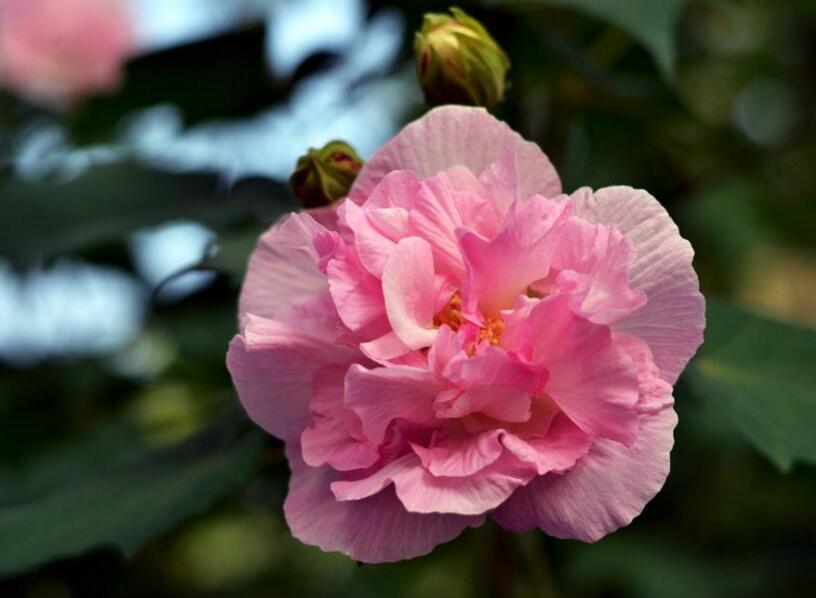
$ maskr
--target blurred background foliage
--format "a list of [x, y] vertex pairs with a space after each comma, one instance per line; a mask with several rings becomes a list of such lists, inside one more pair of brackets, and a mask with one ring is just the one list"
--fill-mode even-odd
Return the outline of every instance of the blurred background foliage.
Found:
[[236, 298], [247, 257], [259, 233], [280, 214], [297, 208], [285, 184], [298, 155], [333, 138], [346, 139], [367, 157], [405, 122], [425, 110], [414, 76], [410, 46], [423, 12], [448, 9], [438, 2], [375, 0], [131, 0], [140, 48], [118, 93], [88, 99], [70, 111], [48, 111], [0, 94], [0, 595], [45, 598], [84, 596], [403, 596], [804, 597], [816, 595], [816, 107], [816, 3], [806, 0], [488, 0], [459, 3], [487, 26], [512, 60], [508, 98], [494, 112], [544, 149], [561, 172], [565, 189], [623, 184], [646, 188], [665, 204], [696, 249], [695, 265], [709, 303], [706, 343], [675, 389], [680, 420], [668, 484], [632, 525], [593, 545], [554, 540], [539, 533], [512, 536], [488, 524], [414, 562], [360, 567], [342, 555], [322, 553], [291, 538], [280, 512], [288, 475], [280, 444], [254, 430], [239, 410], [223, 360], [234, 329]]

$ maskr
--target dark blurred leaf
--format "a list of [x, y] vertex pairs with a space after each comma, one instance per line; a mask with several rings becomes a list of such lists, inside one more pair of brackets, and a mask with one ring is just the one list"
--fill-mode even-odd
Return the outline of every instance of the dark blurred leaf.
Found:
[[76, 112], [70, 125], [74, 138], [82, 144], [108, 139], [121, 118], [132, 111], [149, 106], [168, 103], [178, 107], [184, 116], [187, 125], [209, 118], [246, 115], [264, 108], [284, 97], [289, 89], [275, 84], [268, 74], [264, 58], [265, 33], [263, 27], [254, 27], [139, 57], [128, 64], [124, 86], [116, 95], [95, 97]]
[[50, 361], [40, 364], [34, 369], [0, 369], [0, 469], [65, 445], [65, 440], [98, 421], [110, 416], [135, 389], [132, 382], [112, 374], [105, 364], [97, 359], [83, 359], [66, 362]]
[[771, 222], [762, 209], [762, 186], [758, 181], [747, 178], [728, 178], [704, 187], [702, 191], [682, 203], [677, 212], [680, 227], [691, 241], [698, 255], [704, 257], [704, 262], [698, 265], [703, 287], [721, 293], [729, 292], [744, 274], [741, 265], [746, 263], [750, 253], [777, 240], [779, 236], [771, 229]]
[[690, 379], [693, 390], [699, 398], [728, 412], [728, 417], [752, 444], [782, 470], [789, 470], [795, 461], [800, 460], [816, 463], [816, 375], [816, 332], [765, 318], [723, 301], [709, 299], [707, 306], [707, 326], [705, 343], [692, 368]]
[[676, 23], [683, 7], [689, 0], [521, 0], [514, 2], [507, 0], [483, 0], [488, 5], [520, 4], [525, 5], [536, 4], [571, 8], [606, 21], [625, 30], [647, 48], [664, 75], [671, 76], [673, 72], [676, 52], [674, 39]]
[[249, 258], [259, 238], [264, 231], [264, 227], [253, 227], [236, 234], [221, 236], [218, 240], [215, 250], [210, 258], [206, 260], [204, 265], [211, 267], [232, 277], [238, 282], [242, 279], [248, 263]]
[[132, 554], [147, 540], [170, 529], [182, 520], [203, 511], [246, 479], [256, 462], [261, 439], [257, 433], [245, 430], [242, 418], [223, 421], [173, 447], [149, 450], [135, 433], [122, 428], [105, 430], [83, 443], [32, 464], [26, 477], [8, 472], [0, 475], [0, 576], [16, 573], [55, 559], [81, 554], [97, 547], [116, 547], [128, 555]]
[[195, 374], [197, 378], [209, 379], [216, 376], [219, 381], [226, 378], [226, 371], [223, 367], [223, 359], [230, 340], [237, 330], [237, 307], [233, 304], [225, 306], [204, 306], [187, 309], [175, 309], [157, 312], [151, 319], [151, 325], [166, 334], [174, 341], [182, 358], [188, 359], [193, 367], [200, 368], [201, 363], [208, 363], [212, 366], [219, 365], [217, 369]]
[[676, 542], [667, 542], [658, 537], [646, 537], [634, 534], [627, 529], [596, 544], [573, 547], [575, 554], [566, 571], [569, 588], [584, 590], [580, 595], [607, 596], [625, 596], [633, 598], [723, 598], [729, 596], [743, 596], [755, 587], [760, 572], [741, 569], [738, 564], [711, 560], [697, 551], [685, 550]]
[[94, 168], [70, 183], [11, 180], [0, 186], [4, 216], [0, 221], [0, 254], [16, 258], [35, 258], [83, 248], [89, 245], [122, 237], [140, 227], [154, 225], [170, 219], [191, 219], [213, 227], [228, 226], [249, 214], [254, 202], [277, 204], [281, 186], [269, 181], [261, 187], [256, 181], [245, 188], [240, 184], [228, 190], [216, 176], [200, 174], [177, 175], [155, 171], [139, 165], [126, 163]]

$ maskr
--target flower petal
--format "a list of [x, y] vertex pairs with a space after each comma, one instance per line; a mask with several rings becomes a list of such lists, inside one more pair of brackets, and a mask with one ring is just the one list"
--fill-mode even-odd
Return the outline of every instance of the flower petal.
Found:
[[425, 369], [405, 366], [398, 366], [368, 370], [362, 366], [352, 365], [346, 376], [346, 388], [345, 405], [360, 417], [366, 437], [373, 442], [379, 443], [383, 441], [388, 424], [393, 420], [399, 418], [415, 423], [434, 424], [433, 399], [441, 389], [436, 377]]
[[[518, 148], [515, 144], [511, 144], [498, 159], [482, 172], [479, 178], [485, 188], [486, 193], [493, 205], [496, 213], [503, 219], [513, 202], [527, 199], [522, 194], [520, 184], [521, 174], [518, 168]], [[556, 194], [561, 192], [557, 190]]]
[[560, 413], [553, 419], [545, 436], [541, 437], [534, 437], [523, 439], [513, 434], [507, 434], [503, 440], [504, 446], [522, 460], [534, 464], [539, 475], [552, 472], [560, 472], [570, 468], [589, 451], [592, 444], [592, 438], [581, 430], [564, 414]]
[[481, 173], [502, 156], [510, 145], [517, 146], [518, 184], [522, 198], [538, 193], [547, 196], [556, 196], [562, 188], [558, 176], [549, 160], [534, 143], [526, 141], [506, 124], [492, 116], [485, 109], [460, 106], [443, 106], [431, 110], [421, 118], [408, 125], [369, 160], [360, 172], [349, 194], [351, 200], [359, 204], [366, 199], [380, 180], [391, 171], [405, 169], [414, 170], [422, 179], [461, 164], [473, 173]]
[[317, 467], [327, 464], [340, 471], [345, 471], [369, 467], [376, 463], [380, 457], [378, 446], [365, 439], [362, 433], [362, 426], [357, 415], [343, 405], [345, 366], [329, 366], [316, 372], [310, 408], [314, 414], [315, 421], [313, 425], [305, 429], [300, 438], [303, 458], [310, 467]]
[[382, 365], [388, 366], [401, 365], [417, 367], [423, 367], [427, 365], [427, 359], [422, 352], [413, 350], [406, 346], [396, 335], [392, 330], [370, 341], [361, 343], [359, 346], [362, 353], [374, 361]]
[[338, 210], [342, 221], [353, 233], [354, 245], [360, 260], [367, 270], [377, 277], [381, 276], [383, 267], [398, 241], [409, 234], [408, 215], [421, 185], [415, 174], [408, 171], [397, 171], [386, 176], [377, 186], [363, 208], [351, 202], [344, 202]]
[[549, 375], [544, 390], [567, 415], [585, 432], [591, 435], [613, 439], [628, 444], [634, 441], [637, 434], [638, 418], [634, 407], [639, 397], [637, 372], [630, 358], [612, 342], [611, 334], [608, 327], [594, 324], [574, 314], [569, 307], [569, 296], [561, 295], [542, 300], [530, 311], [529, 323], [535, 343], [533, 359], [548, 369]]
[[505, 422], [527, 422], [531, 416], [531, 398], [528, 392], [520, 388], [511, 386], [479, 386], [451, 396], [450, 391], [440, 394], [434, 405], [435, 415], [440, 418], [462, 418], [472, 414], [481, 413], [493, 419]]
[[329, 288], [334, 305], [341, 320], [351, 330], [358, 331], [380, 319], [385, 319], [385, 304], [380, 281], [362, 266], [356, 254], [352, 251], [344, 250], [328, 263], [327, 270]]
[[503, 527], [515, 531], [526, 531], [538, 527], [552, 536], [594, 542], [611, 532], [630, 523], [661, 488], [669, 472], [673, 433], [678, 418], [672, 409], [666, 409], [658, 413], [642, 416], [638, 438], [635, 444], [629, 447], [607, 440], [596, 441], [589, 453], [563, 475], [551, 474], [539, 477], [514, 493], [512, 497], [494, 512], [494, 517]]
[[330, 489], [330, 484], [342, 474], [328, 467], [312, 468], [304, 464], [296, 446], [287, 446], [287, 453], [292, 473], [284, 509], [287, 522], [294, 536], [306, 543], [318, 546], [325, 551], [340, 551], [356, 560], [369, 563], [392, 562], [428, 554], [436, 545], [452, 540], [466, 528], [480, 526], [484, 518], [449, 515], [409, 513], [396, 497], [393, 489], [388, 488], [367, 499], [356, 501], [337, 501]]
[[315, 296], [327, 287], [327, 279], [317, 266], [322, 256], [317, 251], [315, 244], [325, 245], [331, 239], [333, 234], [307, 214], [290, 214], [274, 225], [261, 236], [250, 258], [239, 302], [239, 323], [247, 313], [270, 318], [275, 317], [295, 304]]
[[436, 299], [433, 260], [430, 244], [417, 237], [408, 237], [399, 242], [385, 265], [382, 276], [382, 284], [387, 316], [395, 333], [404, 344], [413, 350], [432, 345], [437, 332], [433, 322]]
[[642, 290], [647, 296], [647, 304], [615, 325], [615, 329], [627, 332], [646, 341], [653, 353], [655, 362], [660, 369], [662, 378], [672, 385], [702, 342], [705, 323], [705, 302], [699, 291], [698, 278], [692, 266], [693, 251], [689, 243], [680, 236], [677, 227], [661, 204], [645, 191], [621, 186], [601, 189], [593, 193], [588, 189], [581, 189], [571, 196], [574, 214], [590, 221], [613, 225], [635, 246], [636, 254], [630, 270], [630, 283], [632, 288]]
[[465, 274], [465, 266], [456, 233], [457, 229], [464, 227], [489, 238], [494, 235], [504, 216], [493, 204], [487, 188], [466, 168], [458, 166], [439, 173], [422, 181], [421, 186], [410, 214], [410, 225], [415, 234], [428, 241], [432, 246], [437, 271], [444, 272], [460, 284]]
[[632, 244], [618, 231], [612, 227], [600, 224], [591, 224], [579, 218], [570, 218], [563, 229], [552, 264], [553, 268], [561, 271], [557, 278], [558, 286], [572, 294], [571, 304], [574, 311], [593, 322], [608, 325], [623, 318], [644, 305], [646, 301], [645, 293], [631, 288], [629, 282], [629, 269], [634, 250]]
[[466, 515], [473, 515], [485, 513], [497, 507], [510, 497], [515, 489], [527, 483], [535, 477], [535, 468], [505, 451], [497, 460], [472, 475], [463, 477], [437, 477], [423, 467], [416, 467], [394, 479], [398, 498], [409, 511], [421, 513], [452, 513]]
[[407, 510], [416, 513], [447, 513], [465, 515], [479, 515], [497, 507], [512, 494], [515, 489], [526, 483], [536, 475], [534, 467], [517, 459], [509, 453], [505, 453], [489, 465], [469, 476], [457, 477], [437, 477], [423, 467], [418, 456], [412, 452], [392, 462], [368, 477], [355, 480], [340, 480], [332, 483], [332, 490], [338, 499], [355, 501], [376, 495], [393, 482], [398, 497]]
[[379, 459], [379, 453], [376, 445], [366, 440], [360, 441], [351, 437], [342, 419], [332, 417], [316, 416], [314, 424], [304, 430], [301, 436], [301, 441], [303, 449], [303, 458], [310, 466], [317, 467], [327, 464], [339, 471], [345, 471], [370, 467]]
[[503, 309], [512, 307], [520, 294], [524, 293], [531, 283], [546, 276], [549, 272], [551, 258], [557, 246], [557, 230], [566, 221], [569, 211], [569, 203], [552, 201], [540, 196], [535, 196], [526, 201], [513, 203], [502, 230], [491, 240], [469, 231], [459, 231], [459, 242], [469, 271], [462, 290], [464, 312], [473, 314], [479, 307], [486, 315], [497, 317]]
[[409, 210], [413, 207], [416, 195], [420, 187], [420, 179], [415, 172], [408, 170], [395, 170], [386, 174], [377, 184], [368, 197], [365, 204], [365, 208], [400, 208]]
[[530, 393], [535, 393], [544, 381], [545, 376], [541, 369], [524, 362], [501, 348], [488, 345], [480, 348], [473, 356], [463, 352], [456, 353], [448, 362], [443, 371], [443, 376], [460, 388], [467, 389], [484, 386], [491, 387], [517, 387]]
[[315, 372], [331, 364], [348, 364], [365, 359], [358, 351], [335, 343], [331, 337], [320, 337], [295, 325], [249, 315], [245, 319], [244, 332], [232, 339], [227, 356], [227, 365], [242, 404], [253, 421], [275, 436], [284, 440], [296, 440], [312, 420], [309, 404], [312, 397], [313, 380]]
[[412, 445], [413, 450], [419, 455], [423, 467], [436, 476], [460, 477], [472, 475], [490, 465], [500, 457], [504, 449], [501, 441], [504, 431], [500, 429], [495, 429], [478, 435], [462, 434], [453, 436], [447, 435], [432, 442], [430, 447], [424, 447], [417, 445]]
[[672, 386], [660, 377], [660, 371], [654, 363], [652, 353], [647, 344], [637, 337], [621, 332], [614, 331], [613, 336], [615, 344], [629, 355], [635, 366], [638, 376], [640, 397], [637, 406], [638, 410], [642, 412], [654, 412], [673, 405]]

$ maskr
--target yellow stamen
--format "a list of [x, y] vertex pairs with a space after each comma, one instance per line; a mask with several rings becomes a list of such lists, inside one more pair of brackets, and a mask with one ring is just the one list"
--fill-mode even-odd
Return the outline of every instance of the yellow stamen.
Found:
[[462, 304], [460, 292], [456, 291], [452, 296], [448, 303], [434, 318], [434, 325], [438, 327], [447, 324], [453, 331], [457, 331], [460, 326], [465, 322], [462, 312]]
[[[434, 318], [434, 325], [438, 327], [445, 325], [449, 326], [455, 333], [466, 321], [462, 313], [462, 302], [460, 292], [455, 291], [448, 303]], [[486, 341], [491, 345], [496, 346], [500, 344], [502, 334], [505, 328], [504, 322], [499, 318], [494, 318], [490, 317], [485, 320], [485, 325], [479, 330], [479, 340]], [[474, 351], [476, 347], [471, 347]]]
[[491, 346], [497, 346], [500, 344], [502, 333], [504, 332], [505, 326], [504, 322], [500, 319], [492, 318], [487, 318], [485, 325], [480, 331], [480, 340], [486, 340]]

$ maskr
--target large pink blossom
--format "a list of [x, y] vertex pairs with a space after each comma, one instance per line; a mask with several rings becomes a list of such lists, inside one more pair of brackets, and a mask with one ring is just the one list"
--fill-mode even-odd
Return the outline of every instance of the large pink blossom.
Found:
[[230, 346], [227, 362], [244, 408], [260, 426], [285, 441], [292, 476], [284, 510], [291, 530], [300, 540], [368, 562], [392, 561], [424, 554], [490, 515], [511, 531], [539, 528], [556, 537], [593, 541], [630, 522], [660, 489], [668, 473], [675, 418], [671, 386], [702, 340], [704, 304], [692, 264], [692, 250], [661, 205], [649, 193], [624, 186], [562, 194], [558, 176], [543, 152], [481, 109], [443, 106], [408, 126], [366, 163], [348, 197], [335, 211], [289, 215], [262, 236], [251, 259], [240, 301], [240, 331]]
[[33, 101], [57, 106], [72, 102], [88, 94], [115, 89], [121, 81], [121, 66], [133, 48], [132, 22], [121, 0], [0, 0], [0, 83]]

